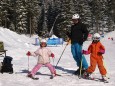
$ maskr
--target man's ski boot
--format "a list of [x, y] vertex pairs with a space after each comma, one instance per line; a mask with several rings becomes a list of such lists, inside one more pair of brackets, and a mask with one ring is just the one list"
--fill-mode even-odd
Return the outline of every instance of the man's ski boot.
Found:
[[80, 75], [80, 71], [81, 73], [81, 76], [86, 70], [82, 68], [81, 71], [79, 67], [79, 69], [77, 69], [74, 73], [74, 75]]
[[73, 74], [75, 75], [79, 75], [80, 73], [80, 68], [76, 70]]

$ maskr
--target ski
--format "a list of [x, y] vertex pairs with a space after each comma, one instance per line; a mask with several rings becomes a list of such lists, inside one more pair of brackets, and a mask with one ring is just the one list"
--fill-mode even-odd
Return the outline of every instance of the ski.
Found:
[[75, 75], [78, 76], [79, 80], [80, 79], [83, 77], [79, 75]]
[[54, 75], [58, 76], [62, 76], [63, 75], [57, 74]]
[[89, 77], [90, 78], [82, 78], [84, 79], [97, 81], [107, 83], [109, 83], [109, 81], [97, 78], [93, 78]]
[[55, 74], [55, 76], [51, 76], [50, 79], [52, 79], [57, 76], [63, 76], [59, 74]]
[[33, 77], [32, 74], [28, 74], [30, 75], [27, 75], [27, 77], [32, 79], [35, 80], [39, 80], [39, 78], [37, 77]]
[[109, 83], [109, 81], [108, 80], [98, 79], [93, 79], [96, 81], [104, 82], [105, 83]]
[[39, 80], [39, 78], [37, 77], [30, 77], [26, 76], [29, 78], [35, 80]]
[[55, 77], [51, 76], [50, 79], [53, 79]]
[[39, 78], [37, 77], [32, 77], [31, 79], [35, 80], [39, 80]]

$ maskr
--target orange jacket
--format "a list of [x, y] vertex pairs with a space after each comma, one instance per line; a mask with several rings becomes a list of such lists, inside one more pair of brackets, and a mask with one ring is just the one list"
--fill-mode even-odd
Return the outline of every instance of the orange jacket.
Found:
[[102, 60], [103, 57], [101, 53], [100, 52], [99, 54], [100, 50], [106, 51], [105, 50], [104, 46], [99, 42], [97, 43], [92, 42], [89, 47], [88, 50], [89, 53], [91, 54], [90, 57], [97, 58], [101, 58]]

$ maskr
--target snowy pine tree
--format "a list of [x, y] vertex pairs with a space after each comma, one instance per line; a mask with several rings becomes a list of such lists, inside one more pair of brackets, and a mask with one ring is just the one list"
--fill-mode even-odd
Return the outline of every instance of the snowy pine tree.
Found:
[[27, 29], [26, 25], [27, 23], [27, 14], [26, 16], [27, 12], [27, 11], [24, 5], [25, 5], [23, 2], [23, 0], [19, 0], [21, 1], [17, 0], [16, 3], [17, 4], [16, 7], [17, 21], [16, 20], [17, 26], [16, 32], [17, 31], [19, 33], [26, 33]]

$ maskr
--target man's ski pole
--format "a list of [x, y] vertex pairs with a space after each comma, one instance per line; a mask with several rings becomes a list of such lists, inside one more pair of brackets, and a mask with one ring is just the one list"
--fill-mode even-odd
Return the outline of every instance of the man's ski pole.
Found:
[[81, 78], [82, 68], [83, 56], [82, 54], [82, 56], [80, 66], [80, 73], [79, 78]]
[[69, 43], [67, 43], [62, 53], [61, 54], [61, 55], [55, 67], [57, 67], [58, 64], [66, 48], [68, 44]]

